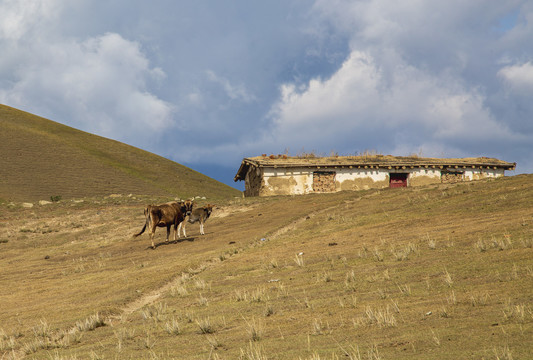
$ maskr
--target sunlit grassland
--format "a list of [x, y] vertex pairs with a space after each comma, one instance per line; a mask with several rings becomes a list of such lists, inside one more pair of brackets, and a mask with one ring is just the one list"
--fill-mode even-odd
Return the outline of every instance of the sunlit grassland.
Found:
[[[21, 222], [13, 222], [21, 214], [2, 208], [4, 217], [0, 261], [3, 271], [0, 286], [10, 291], [2, 294], [0, 349], [6, 357], [46, 358], [163, 359], [446, 359], [468, 358], [485, 359], [521, 359], [530, 356], [533, 333], [533, 190], [530, 175], [458, 185], [262, 199], [239, 199], [223, 203], [206, 225], [206, 235], [201, 237], [195, 224], [190, 227], [191, 238], [164, 245], [164, 230], [157, 230], [157, 250], [150, 250], [148, 237], [130, 238], [143, 224], [141, 201], [68, 208], [65, 204], [55, 204], [48, 208], [20, 211], [26, 215]], [[96, 313], [104, 323], [92, 329], [81, 325], [95, 322]]]

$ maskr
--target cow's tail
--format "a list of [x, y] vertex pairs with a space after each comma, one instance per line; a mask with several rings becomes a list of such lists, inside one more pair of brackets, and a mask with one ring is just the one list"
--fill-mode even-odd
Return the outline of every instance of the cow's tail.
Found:
[[145, 232], [147, 226], [149, 223], [151, 216], [151, 212], [149, 208], [146, 208], [145, 211], [146, 221], [142, 229], [139, 233], [133, 235], [133, 237], [137, 237], [144, 233], [144, 230]]
[[146, 224], [145, 224], [142, 229], [139, 233], [133, 235], [133, 237], [137, 237], [144, 233], [144, 232], [146, 228]]

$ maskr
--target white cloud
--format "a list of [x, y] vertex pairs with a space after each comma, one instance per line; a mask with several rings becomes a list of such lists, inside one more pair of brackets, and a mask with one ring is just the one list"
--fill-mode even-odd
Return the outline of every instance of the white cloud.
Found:
[[290, 127], [311, 126], [323, 122], [329, 122], [339, 118], [341, 122], [352, 114], [368, 111], [378, 105], [377, 88], [380, 78], [379, 70], [374, 66], [370, 57], [360, 52], [353, 52], [338, 71], [329, 79], [325, 80], [317, 79], [312, 79], [304, 89], [298, 89], [292, 84], [284, 84], [281, 88], [281, 99], [278, 110], [280, 117], [276, 121], [280, 127], [286, 126]]
[[70, 124], [101, 135], [122, 139], [145, 130], [160, 131], [171, 125], [172, 105], [147, 91], [147, 81], [160, 79], [165, 76], [161, 69], [151, 68], [138, 43], [127, 40], [117, 34], [109, 33], [82, 41], [59, 39], [46, 43], [36, 41], [12, 50], [19, 52], [18, 56], [25, 59], [18, 69], [9, 88], [0, 89], [0, 101], [25, 109], [34, 109], [38, 114], [46, 116], [61, 108], [67, 116]]
[[[311, 147], [315, 144], [329, 145], [335, 150], [335, 138], [341, 146], [347, 139], [351, 138], [356, 151], [358, 142], [367, 143], [367, 138], [370, 134], [376, 147], [393, 148], [400, 144], [380, 144], [380, 135], [399, 133], [404, 134], [402, 141], [409, 140], [415, 147], [430, 140], [442, 144], [447, 141], [461, 139], [465, 141], [486, 138], [513, 137], [506, 128], [497, 123], [484, 105], [484, 98], [475, 89], [468, 89], [460, 85], [461, 81], [428, 73], [403, 63], [397, 63], [393, 69], [384, 69], [379, 66], [373, 57], [364, 52], [354, 51], [337, 72], [328, 79], [312, 79], [305, 88], [299, 89], [291, 84], [284, 84], [281, 89], [281, 99], [274, 109], [275, 126], [275, 137], [288, 146]], [[384, 77], [384, 72], [390, 73], [389, 79]]]
[[506, 83], [512, 92], [529, 94], [528, 95], [533, 96], [533, 63], [529, 62], [519, 65], [511, 65], [503, 67], [498, 73], [499, 76], [504, 79]]
[[61, 6], [60, 1], [46, 0], [27, 0], [23, 1], [15, 0], [2, 0], [0, 3], [0, 39], [19, 40], [30, 32], [42, 27], [43, 23], [47, 23], [56, 19], [60, 12]]
[[173, 106], [154, 95], [148, 88], [148, 82], [158, 83], [166, 76], [162, 69], [152, 67], [138, 42], [128, 40], [116, 33], [107, 33], [82, 39], [64, 36], [56, 32], [54, 24], [60, 20], [64, 4], [59, 1], [32, 1], [22, 2], [9, 0], [0, 3], [0, 45], [6, 55], [0, 63], [0, 101], [84, 130], [121, 140], [130, 140], [147, 131], [160, 132], [172, 124]]

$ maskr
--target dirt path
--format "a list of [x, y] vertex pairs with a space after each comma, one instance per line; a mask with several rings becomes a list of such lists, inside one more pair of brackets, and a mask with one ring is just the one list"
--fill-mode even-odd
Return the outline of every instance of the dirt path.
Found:
[[[146, 306], [156, 303], [161, 296], [170, 291], [171, 287], [183, 279], [181, 274], [161, 287], [146, 294], [134, 301], [124, 306], [121, 310], [121, 315], [109, 317], [111, 319], [124, 318]], [[273, 232], [269, 239], [274, 239], [279, 237], [288, 232], [297, 228], [306, 221], [320, 215], [322, 215], [338, 207], [338, 205], [314, 211], [295, 220], [289, 224], [281, 227]], [[191, 279], [196, 275], [216, 265], [216, 264], [207, 261], [200, 265], [198, 269], [194, 269], [189, 272], [189, 279]], [[234, 209], [229, 208], [225, 208], [223, 212], [219, 213], [216, 217], [224, 217], [249, 210], [251, 208], [243, 208], [239, 207]], [[361, 199], [357, 199], [351, 202], [359, 201]]]

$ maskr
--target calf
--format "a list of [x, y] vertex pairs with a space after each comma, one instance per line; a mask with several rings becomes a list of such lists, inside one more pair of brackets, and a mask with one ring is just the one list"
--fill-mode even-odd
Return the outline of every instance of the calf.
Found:
[[176, 240], [177, 228], [179, 224], [181, 224], [185, 217], [191, 213], [193, 202], [188, 200], [189, 201], [171, 202], [159, 205], [149, 205], [145, 208], [144, 212], [146, 220], [144, 226], [140, 232], [134, 235], [134, 237], [140, 236], [146, 229], [148, 226], [148, 230], [153, 249], [155, 249], [153, 238], [157, 227], [167, 227], [166, 243], [169, 241], [170, 229], [173, 224], [174, 228], [174, 240]]
[[183, 233], [184, 237], [187, 237], [186, 232], [185, 225], [186, 227], [186, 222], [193, 223], [199, 222], [200, 226], [200, 234], [205, 236], [204, 229], [204, 224], [208, 218], [209, 218], [214, 207], [214, 206], [209, 204], [203, 207], [194, 209], [191, 213], [187, 215], [183, 222], [179, 223], [178, 234], [179, 238], [181, 229], [183, 229]]

